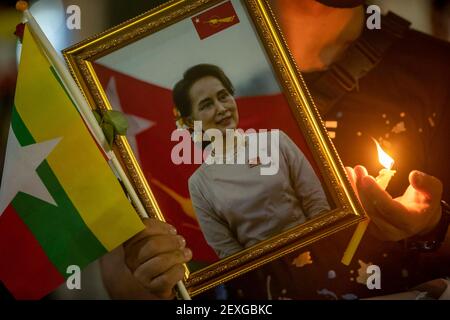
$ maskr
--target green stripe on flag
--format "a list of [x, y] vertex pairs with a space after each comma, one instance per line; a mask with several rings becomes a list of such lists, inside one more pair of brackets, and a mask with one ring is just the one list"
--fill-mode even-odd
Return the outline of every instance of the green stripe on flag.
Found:
[[[62, 275], [67, 275], [66, 270], [68, 265], [77, 265], [82, 268], [100, 256], [107, 252], [107, 251], [98, 240], [84, 222], [51, 169], [47, 161], [44, 161], [37, 169], [37, 173], [57, 204], [56, 206], [24, 193], [19, 192], [12, 202], [14, 208], [25, 223], [30, 229], [50, 259]], [[19, 115], [15, 112], [13, 127], [15, 133], [21, 144], [29, 143], [33, 138], [23, 123]]]
[[11, 118], [11, 124], [13, 131], [14, 131], [18, 141], [22, 146], [30, 145], [35, 143], [34, 139], [25, 126], [18, 113], [15, 106], [13, 106], [13, 108]]

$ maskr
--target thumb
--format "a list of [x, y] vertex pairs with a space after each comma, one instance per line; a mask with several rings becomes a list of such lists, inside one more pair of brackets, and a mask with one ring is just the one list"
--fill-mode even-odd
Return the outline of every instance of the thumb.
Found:
[[409, 181], [412, 187], [416, 190], [426, 195], [430, 199], [441, 199], [442, 194], [443, 190], [443, 186], [441, 181], [435, 177], [416, 170], [415, 170], [410, 173], [409, 177]]

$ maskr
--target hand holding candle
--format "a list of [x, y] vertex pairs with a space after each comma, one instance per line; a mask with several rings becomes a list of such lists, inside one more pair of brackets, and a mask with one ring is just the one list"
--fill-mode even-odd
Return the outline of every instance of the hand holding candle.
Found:
[[[378, 184], [384, 191], [389, 183], [389, 182], [396, 172], [395, 170], [391, 170], [394, 163], [394, 161], [381, 147], [377, 141], [373, 139], [377, 147], [379, 162], [385, 167], [379, 171], [379, 175], [375, 179]], [[346, 265], [350, 264], [354, 255], [365, 232], [367, 228], [370, 221], [368, 217], [367, 220], [359, 223], [345, 251], [341, 262]]]

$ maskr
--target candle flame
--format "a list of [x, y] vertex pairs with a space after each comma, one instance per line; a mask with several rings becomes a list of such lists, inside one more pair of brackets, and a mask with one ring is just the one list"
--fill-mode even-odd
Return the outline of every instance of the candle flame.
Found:
[[394, 160], [383, 150], [378, 142], [374, 139], [373, 139], [376, 144], [377, 148], [379, 161], [381, 165], [385, 168], [389, 170], [391, 169], [394, 163]]

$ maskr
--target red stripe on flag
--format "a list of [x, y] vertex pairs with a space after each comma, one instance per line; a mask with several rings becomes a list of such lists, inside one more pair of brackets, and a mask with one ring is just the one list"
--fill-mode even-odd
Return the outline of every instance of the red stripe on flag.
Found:
[[16, 299], [40, 299], [58, 287], [65, 280], [48, 258], [38, 242], [10, 204], [0, 217], [0, 255], [1, 259], [0, 268], [0, 279]]

